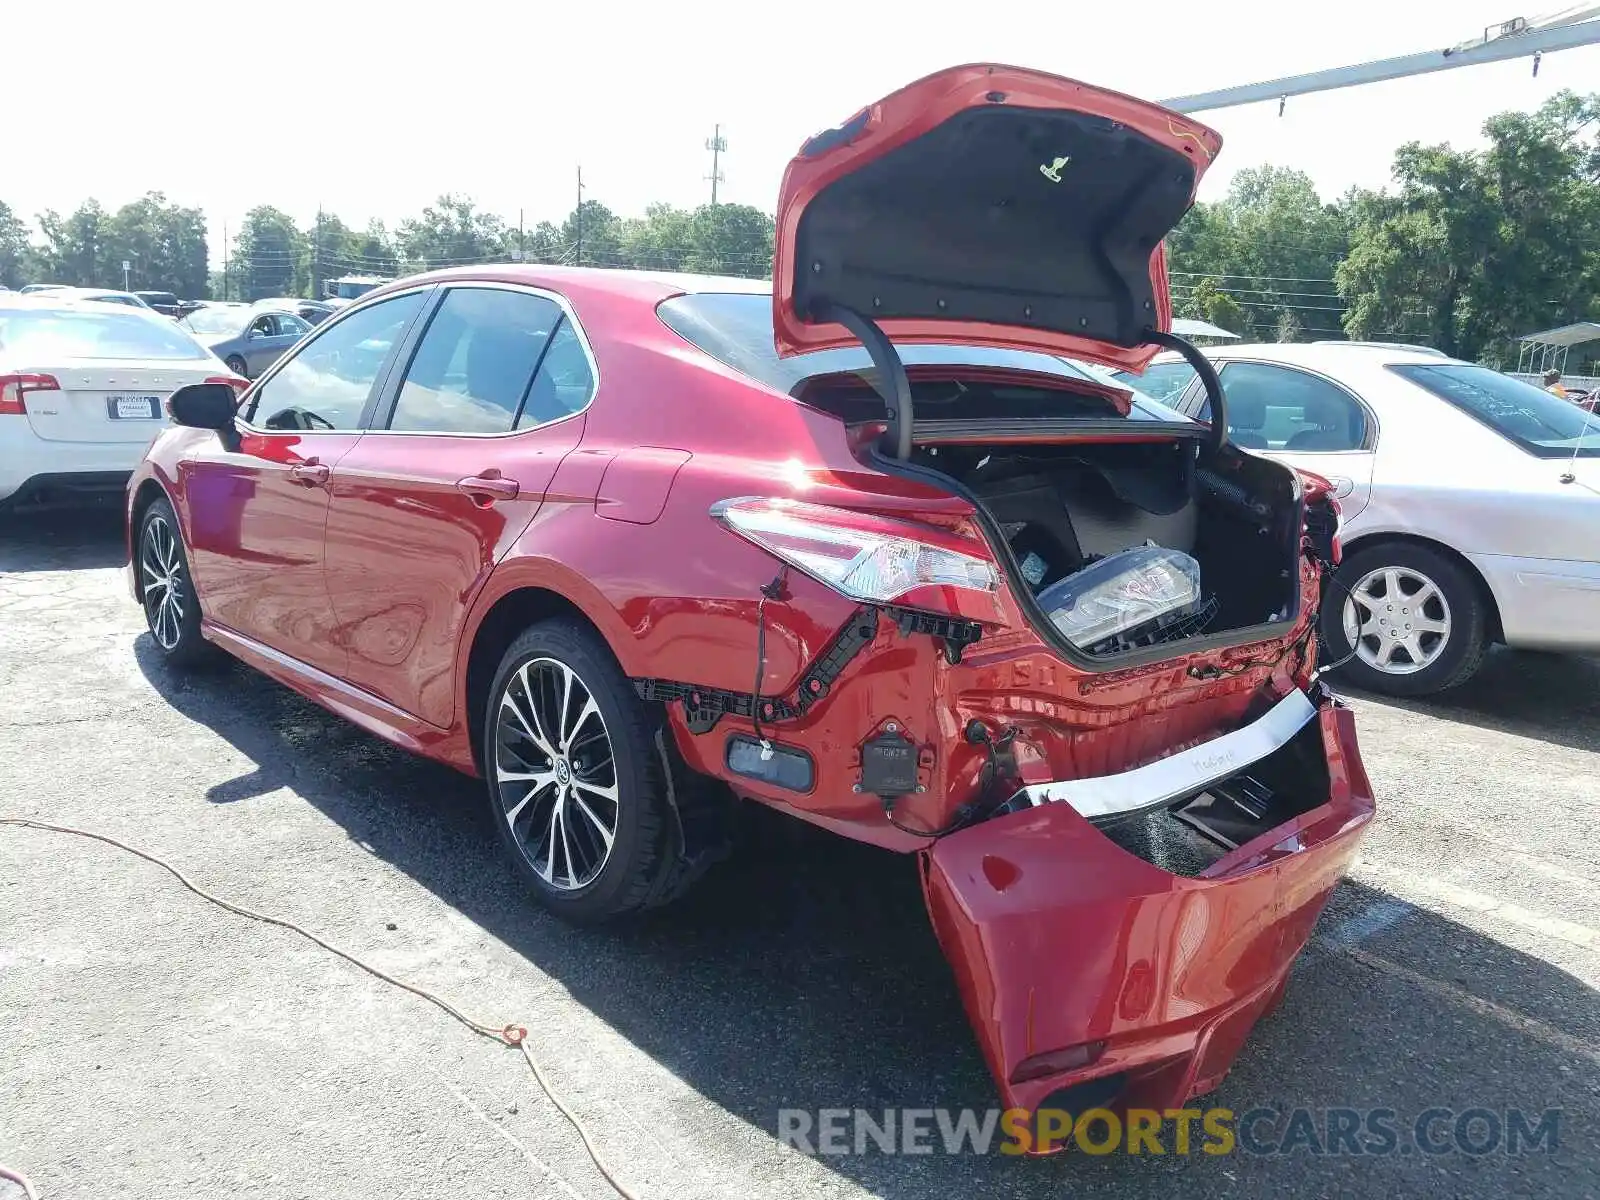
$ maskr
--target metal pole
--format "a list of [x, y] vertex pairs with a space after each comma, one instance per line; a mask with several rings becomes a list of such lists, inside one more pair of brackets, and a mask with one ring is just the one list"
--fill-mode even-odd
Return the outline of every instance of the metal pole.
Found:
[[1178, 112], [1194, 113], [1333, 90], [1534, 55], [1536, 72], [1541, 54], [1600, 43], [1600, 20], [1585, 19], [1600, 13], [1600, 7], [1583, 7], [1544, 21], [1519, 19], [1507, 22], [1479, 38], [1457, 46], [1197, 94], [1175, 97], [1160, 102], [1163, 106]]
[[577, 168], [577, 197], [576, 220], [576, 250], [575, 255], [576, 265], [582, 266], [583, 225], [583, 188], [581, 164]]
[[720, 153], [727, 149], [727, 142], [720, 134], [720, 123], [714, 127], [714, 136], [705, 143], [707, 149], [711, 151], [713, 156], [712, 173], [708, 178], [711, 183], [711, 205], [716, 206], [718, 202], [718, 185], [723, 179], [720, 169]]

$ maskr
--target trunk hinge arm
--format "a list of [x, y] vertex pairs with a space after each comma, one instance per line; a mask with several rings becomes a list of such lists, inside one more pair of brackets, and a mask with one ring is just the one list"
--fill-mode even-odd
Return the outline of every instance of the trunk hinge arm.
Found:
[[1220, 378], [1216, 370], [1204, 353], [1184, 338], [1164, 331], [1149, 329], [1144, 334], [1144, 342], [1177, 351], [1196, 371], [1206, 391], [1212, 416], [1211, 429], [1211, 449], [1218, 453], [1227, 445], [1227, 423], [1226, 402]]
[[901, 358], [886, 334], [871, 318], [820, 296], [811, 303], [812, 320], [840, 324], [859, 340], [868, 353], [879, 377], [872, 384], [888, 408], [888, 427], [881, 447], [886, 455], [897, 460], [907, 460], [911, 454], [913, 422], [913, 400], [908, 376]]

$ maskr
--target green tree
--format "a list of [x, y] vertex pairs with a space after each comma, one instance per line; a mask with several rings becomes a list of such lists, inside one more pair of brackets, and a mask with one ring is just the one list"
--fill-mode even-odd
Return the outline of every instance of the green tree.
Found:
[[408, 269], [417, 271], [451, 265], [475, 264], [511, 257], [506, 224], [500, 217], [477, 209], [468, 197], [444, 193], [418, 217], [402, 221], [397, 233], [397, 248]]
[[1350, 304], [1344, 327], [1352, 336], [1426, 340], [1447, 353], [1472, 359], [1502, 349], [1520, 334], [1592, 315], [1600, 271], [1600, 96], [1580, 97], [1564, 91], [1533, 113], [1505, 113], [1485, 122], [1486, 150], [1470, 151], [1411, 143], [1395, 153], [1395, 193], [1361, 194], [1351, 201], [1351, 251], [1337, 273], [1339, 288]]
[[687, 269], [701, 273], [766, 278], [772, 274], [774, 223], [772, 218], [747, 204], [704, 205], [696, 210], [690, 225], [691, 250], [684, 264]]
[[121, 285], [120, 262], [129, 261], [128, 283], [130, 287], [169, 291], [183, 297], [198, 296], [208, 288], [208, 260], [205, 218], [201, 210], [169, 203], [161, 192], [153, 192], [120, 208], [106, 224], [105, 261]]
[[31, 281], [26, 278], [30, 264], [31, 254], [27, 227], [8, 205], [0, 201], [0, 285], [17, 288]]
[[250, 210], [236, 239], [233, 254], [233, 269], [240, 297], [247, 301], [272, 296], [293, 294], [303, 265], [306, 249], [303, 235], [289, 215], [271, 206], [263, 205]]
[[1323, 204], [1310, 178], [1302, 172], [1269, 165], [1236, 173], [1223, 200], [1195, 206], [1168, 239], [1174, 292], [1181, 300], [1200, 278], [1208, 276], [1224, 283], [1243, 312], [1248, 325], [1262, 334], [1273, 330], [1284, 313], [1294, 313], [1301, 323], [1327, 332], [1335, 329], [1343, 306], [1334, 284], [1334, 273], [1349, 243], [1343, 206]]
[[620, 241], [622, 223], [605, 205], [595, 200], [586, 200], [565, 219], [560, 232], [560, 241], [564, 254], [564, 261], [582, 265], [611, 267], [632, 265], [622, 260]]
[[1302, 323], [1292, 310], [1286, 310], [1280, 314], [1276, 328], [1276, 342], [1281, 343], [1292, 343], [1300, 341], [1304, 333], [1304, 328]]
[[[110, 233], [108, 216], [96, 200], [88, 199], [68, 217], [63, 218], [51, 209], [41, 213], [38, 219], [43, 239], [40, 255], [41, 274], [49, 282], [79, 286], [101, 286], [110, 280], [107, 258], [112, 251], [108, 244]], [[120, 287], [121, 277], [118, 269], [115, 282]]]

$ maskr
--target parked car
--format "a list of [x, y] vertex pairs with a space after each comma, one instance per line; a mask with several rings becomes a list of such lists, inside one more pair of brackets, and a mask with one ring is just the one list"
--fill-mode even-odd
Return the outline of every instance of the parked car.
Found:
[[936, 931], [1007, 1106], [1178, 1105], [1221, 1081], [1249, 1026], [1282, 995], [1290, 967], [1374, 812], [1349, 712], [1314, 679], [1321, 574], [1336, 555], [1331, 500], [1284, 465], [1235, 450], [1217, 430], [1068, 366], [1065, 355], [1135, 370], [1171, 338], [1159, 242], [1188, 208], [1219, 137], [1183, 115], [1053, 76], [1005, 67], [963, 67], [921, 80], [808, 143], [788, 168], [778, 206], [775, 283], [510, 264], [444, 270], [378, 287], [317, 328], [235, 402], [227, 388], [185, 388], [127, 494], [132, 580], [157, 655], [182, 669], [218, 646], [394, 743], [484, 778], [492, 822], [514, 865], [540, 902], [573, 921], [611, 918], [666, 902], [728, 849], [728, 810], [738, 798], [765, 803], [843, 835], [920, 856], [919, 875]]
[[169, 317], [178, 318], [186, 314], [188, 307], [171, 292], [153, 291], [138, 291], [131, 293], [148, 307]]
[[51, 284], [30, 284], [19, 289], [19, 294], [33, 294], [41, 292], [64, 290], [68, 290], [69, 285]]
[[[1342, 511], [1343, 562], [1334, 580], [1338, 599], [1323, 610], [1323, 638], [1352, 685], [1396, 696], [1426, 695], [1460, 684], [1473, 675], [1490, 644], [1584, 653], [1600, 650], [1600, 418], [1521, 380], [1429, 351], [1331, 342], [1311, 345], [1232, 346], [1206, 351], [1221, 373], [1231, 442], [1331, 480]], [[1203, 387], [1188, 363], [1163, 354], [1140, 376], [1125, 374], [1127, 382], [1153, 388], [1168, 404], [1206, 421], [1210, 416]]]
[[293, 297], [271, 297], [254, 301], [252, 307], [284, 311], [293, 313], [311, 325], [319, 324], [336, 310], [335, 305]]
[[70, 295], [79, 300], [116, 304], [151, 311], [155, 311], [137, 295], [131, 292], [81, 287], [49, 289], [59, 294]]
[[288, 312], [228, 306], [198, 309], [184, 317], [179, 323], [212, 351], [235, 374], [251, 380], [265, 370], [311, 329], [311, 324]]
[[371, 291], [391, 281], [388, 277], [356, 275], [351, 275], [328, 281], [325, 285], [326, 293], [325, 302], [335, 308], [343, 307]]
[[223, 364], [174, 323], [146, 309], [82, 300], [65, 291], [0, 296], [0, 509], [36, 501], [68, 500], [120, 494], [154, 436], [166, 425], [165, 400], [175, 389], [193, 382], [227, 381]]

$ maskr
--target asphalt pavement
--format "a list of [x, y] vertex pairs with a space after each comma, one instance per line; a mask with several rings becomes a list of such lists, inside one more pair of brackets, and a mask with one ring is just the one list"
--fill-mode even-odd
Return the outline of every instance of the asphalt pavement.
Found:
[[[1449, 1144], [1454, 1113], [1521, 1109], [1531, 1124], [1558, 1109], [1556, 1144], [1520, 1154], [1425, 1153], [1401, 1135], [1393, 1154], [1330, 1153], [1324, 1135], [1284, 1153], [1007, 1156], [867, 1153], [812, 1158], [778, 1143], [780, 1109], [989, 1108], [994, 1094], [924, 915], [910, 860], [835, 839], [766, 813], [750, 813], [740, 852], [680, 904], [624, 929], [574, 931], [538, 911], [500, 858], [476, 783], [387, 747], [240, 665], [182, 678], [159, 664], [124, 582], [117, 516], [0, 517], [0, 812], [94, 828], [159, 853], [211, 891], [305, 924], [390, 971], [443, 993], [486, 1024], [524, 1023], [548, 1075], [637, 1194], [655, 1199], [1163, 1196], [1600, 1196], [1600, 852], [1600, 660], [1498, 652], [1469, 686], [1434, 701], [1401, 705], [1355, 697], [1364, 753], [1382, 808], [1351, 879], [1336, 894], [1278, 1012], [1259, 1025], [1230, 1077], [1203, 1105], [1281, 1112], [1390, 1109], [1402, 1134], [1432, 1108], [1451, 1113], [1433, 1128]], [[246, 922], [199, 900], [153, 866], [95, 842], [0, 826], [0, 1162], [29, 1173], [45, 1200], [185, 1197], [386, 1198], [610, 1197], [572, 1129], [537, 1089], [520, 1055], [474, 1035], [422, 1000], [391, 989], [284, 930]]]

